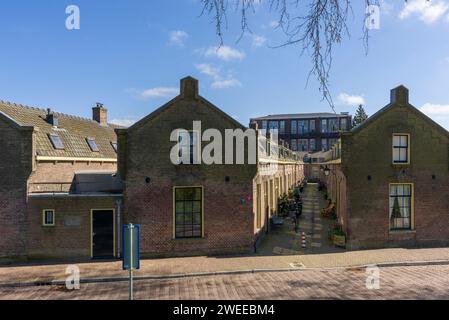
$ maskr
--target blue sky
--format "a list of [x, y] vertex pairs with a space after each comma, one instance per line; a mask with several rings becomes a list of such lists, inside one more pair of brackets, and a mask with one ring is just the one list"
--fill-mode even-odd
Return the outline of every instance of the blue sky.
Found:
[[[292, 46], [278, 49], [270, 48], [285, 41], [283, 33], [274, 27], [277, 15], [270, 12], [263, 3], [257, 6], [257, 14], [250, 17], [251, 32], [237, 42], [240, 34], [237, 15], [231, 14], [223, 48], [216, 51], [219, 42], [210, 16], [200, 17], [202, 7], [199, 0], [93, 0], [54, 1], [2, 0], [0, 4], [0, 99], [45, 108], [50, 107], [58, 111], [88, 117], [95, 102], [102, 102], [109, 110], [109, 119], [124, 124], [132, 123], [149, 113], [176, 95], [180, 78], [190, 74], [200, 80], [201, 94], [243, 124], [247, 124], [250, 117], [276, 113], [327, 112], [331, 110], [321, 97], [314, 77], [305, 85], [311, 65], [307, 54], [300, 57], [300, 48]], [[354, 112], [358, 103], [363, 102], [370, 115], [388, 103], [390, 89], [400, 84], [406, 85], [411, 91], [411, 102], [449, 130], [449, 0], [435, 0], [426, 5], [424, 0], [410, 0], [406, 7], [401, 0], [384, 0], [381, 11], [380, 30], [372, 30], [369, 54], [365, 55], [361, 38], [364, 9], [362, 1], [354, 0], [353, 4], [354, 14], [349, 20], [350, 37], [335, 49], [331, 79], [331, 90], [338, 112]], [[76, 4], [81, 12], [81, 29], [68, 31], [65, 26], [66, 6]]]

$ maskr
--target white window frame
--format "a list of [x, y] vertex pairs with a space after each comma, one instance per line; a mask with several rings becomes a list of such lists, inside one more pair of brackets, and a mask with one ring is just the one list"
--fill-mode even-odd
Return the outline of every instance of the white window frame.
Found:
[[[42, 226], [47, 227], [54, 227], [55, 225], [55, 210], [53, 209], [44, 209], [42, 212]], [[48, 224], [46, 221], [46, 212], [52, 212], [53, 216], [53, 222], [52, 224]]]

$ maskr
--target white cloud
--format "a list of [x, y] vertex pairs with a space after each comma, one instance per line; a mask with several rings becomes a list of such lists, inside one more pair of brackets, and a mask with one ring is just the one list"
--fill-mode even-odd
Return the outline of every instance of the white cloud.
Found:
[[430, 117], [435, 121], [445, 128], [449, 130], [449, 104], [444, 105], [444, 104], [425, 103], [420, 109], [420, 111]]
[[243, 60], [246, 56], [246, 54], [242, 51], [232, 48], [228, 46], [222, 46], [220, 47], [211, 47], [206, 50], [205, 55], [207, 57], [215, 57], [222, 60], [226, 61], [237, 60]]
[[241, 87], [242, 85], [240, 81], [236, 79], [230, 78], [232, 79], [217, 80], [212, 83], [211, 87], [215, 89], [221, 89], [235, 87]]
[[270, 27], [274, 29], [279, 27], [279, 21], [276, 21], [274, 20], [270, 22], [269, 25]]
[[435, 22], [445, 15], [449, 8], [449, 4], [444, 1], [438, 0], [431, 1], [419, 0], [409, 0], [404, 6], [399, 15], [399, 18], [403, 20], [413, 15], [417, 15], [420, 20], [428, 24]]
[[263, 36], [257, 35], [253, 35], [252, 38], [252, 45], [254, 48], [258, 48], [264, 46], [267, 41], [267, 39]]
[[129, 127], [133, 125], [133, 124], [137, 122], [135, 119], [114, 119], [110, 121], [110, 123], [121, 126], [125, 127]]
[[352, 106], [365, 105], [365, 100], [362, 96], [354, 95], [350, 95], [346, 93], [341, 93], [337, 98], [337, 103], [340, 105], [348, 106]]
[[209, 64], [205, 63], [201, 64], [199, 64], [195, 65], [195, 66], [200, 73], [207, 75], [215, 79], [219, 79], [220, 77], [220, 72], [219, 68], [217, 68]]
[[444, 115], [449, 116], [449, 104], [445, 105], [439, 104], [425, 103], [420, 109], [422, 112], [428, 115]]
[[148, 99], [164, 97], [168, 97], [175, 96], [180, 93], [178, 88], [166, 87], [156, 87], [154, 88], [146, 89], [142, 90], [134, 89], [127, 89], [126, 91], [134, 96], [135, 98], [140, 99]]
[[240, 81], [236, 79], [230, 74], [226, 77], [222, 76], [219, 68], [207, 63], [202, 63], [204, 64], [199, 64], [195, 65], [195, 66], [199, 72], [208, 76], [212, 78], [213, 81], [211, 85], [212, 89], [222, 89], [234, 87], [241, 87], [242, 85]]
[[173, 31], [170, 33], [169, 40], [169, 45], [171, 46], [180, 47], [184, 47], [185, 43], [185, 42], [189, 37], [188, 33], [184, 31], [180, 30], [176, 30], [178, 31]]

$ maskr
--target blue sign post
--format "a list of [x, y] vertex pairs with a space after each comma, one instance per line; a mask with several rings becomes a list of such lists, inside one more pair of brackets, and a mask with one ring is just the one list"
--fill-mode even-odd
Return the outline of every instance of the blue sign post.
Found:
[[128, 224], [123, 226], [123, 264], [123, 270], [129, 270], [129, 299], [133, 301], [133, 270], [137, 270], [140, 269], [140, 225]]

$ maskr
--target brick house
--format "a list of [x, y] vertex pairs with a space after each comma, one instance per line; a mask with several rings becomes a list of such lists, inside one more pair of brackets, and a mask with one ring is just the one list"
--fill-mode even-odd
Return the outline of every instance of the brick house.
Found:
[[[170, 158], [170, 152], [176, 143], [170, 140], [173, 131], [182, 128], [188, 130], [194, 142], [189, 150], [202, 150], [206, 144], [200, 137], [209, 129], [216, 129], [225, 137], [225, 130], [246, 130], [246, 128], [198, 94], [198, 80], [188, 77], [181, 80], [181, 90], [180, 95], [127, 129], [117, 129], [119, 146], [118, 163], [118, 172], [124, 183], [124, 210], [127, 221], [141, 224], [142, 230], [142, 253], [149, 256], [250, 252], [267, 229], [270, 215], [275, 211], [278, 197], [303, 178], [303, 164], [285, 149], [285, 157], [276, 162], [258, 157], [257, 163], [231, 164], [173, 164]], [[197, 137], [193, 138], [196, 132], [193, 126], [193, 121], [201, 121], [201, 131]], [[245, 157], [248, 153], [248, 144], [245, 144]], [[192, 160], [201, 157], [191, 154]]]
[[350, 132], [341, 135], [341, 152], [336, 152], [332, 160], [325, 164], [329, 169], [327, 178], [322, 174], [322, 179], [326, 180], [330, 197], [337, 203], [337, 213], [346, 232], [349, 248], [367, 248], [395, 246], [417, 246], [449, 245], [449, 239], [449, 133], [409, 103], [409, 91], [403, 85], [391, 90], [391, 100], [389, 104]]
[[[118, 253], [100, 238], [105, 236], [101, 230], [95, 230], [98, 235], [94, 239], [92, 230], [97, 228], [97, 222], [108, 224], [118, 223], [115, 215], [120, 212], [121, 184], [114, 176], [116, 169], [116, 136], [114, 131], [117, 127], [107, 123], [107, 111], [101, 104], [94, 107], [92, 120], [4, 102], [0, 102], [0, 185], [0, 259], [15, 258], [57, 258], [89, 257], [95, 255], [114, 255]], [[112, 228], [105, 233], [112, 233]]]
[[[256, 162], [239, 164], [173, 164], [170, 157], [171, 151], [178, 141], [170, 141], [173, 130], [185, 128], [194, 142], [187, 151], [192, 158], [207, 144], [201, 141], [207, 129], [216, 129], [225, 136], [227, 130], [243, 130], [247, 129], [198, 94], [198, 80], [188, 77], [181, 81], [180, 95], [127, 129], [121, 128], [107, 123], [107, 110], [100, 104], [93, 108], [93, 120], [86, 119], [8, 103], [0, 103], [0, 187], [0, 259], [15, 258], [28, 258], [33, 259], [119, 257], [121, 253], [121, 223], [141, 223], [143, 256], [164, 256], [250, 252], [269, 229], [269, 218], [276, 211], [278, 198], [294, 185], [304, 179], [303, 163], [296, 154], [271, 139], [256, 140]], [[192, 130], [193, 121], [201, 121], [201, 130]], [[269, 156], [263, 157], [259, 150], [269, 147]], [[249, 155], [249, 144], [245, 144], [244, 159]]]

